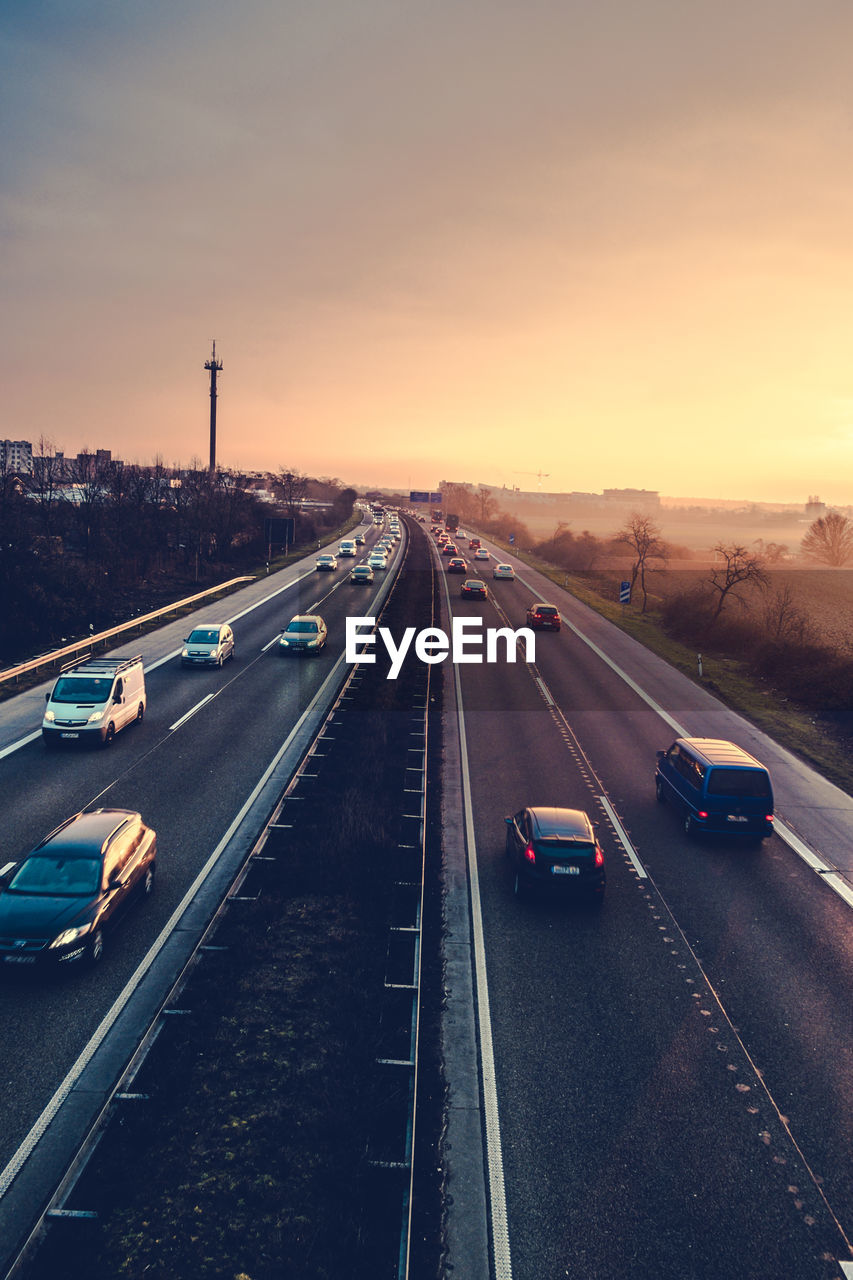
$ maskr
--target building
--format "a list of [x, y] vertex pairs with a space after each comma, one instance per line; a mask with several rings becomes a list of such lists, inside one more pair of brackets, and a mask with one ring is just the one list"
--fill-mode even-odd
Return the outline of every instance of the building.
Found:
[[5, 474], [10, 472], [22, 475], [31, 475], [33, 470], [33, 453], [31, 441], [0, 440], [0, 468]]

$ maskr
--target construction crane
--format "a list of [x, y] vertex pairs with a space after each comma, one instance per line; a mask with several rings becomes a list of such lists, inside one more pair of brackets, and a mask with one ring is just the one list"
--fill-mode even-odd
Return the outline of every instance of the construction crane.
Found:
[[515, 471], [514, 474], [535, 475], [539, 481], [539, 487], [541, 488], [542, 479], [550, 477], [550, 473], [544, 473], [540, 471], [536, 472], [520, 471]]

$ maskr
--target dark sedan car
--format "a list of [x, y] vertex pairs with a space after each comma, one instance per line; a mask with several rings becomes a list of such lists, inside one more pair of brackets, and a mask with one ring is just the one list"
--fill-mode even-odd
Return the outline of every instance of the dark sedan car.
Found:
[[97, 962], [102, 956], [105, 934], [115, 925], [134, 898], [149, 896], [154, 886], [157, 846], [156, 834], [135, 811], [101, 808], [73, 816], [54, 830], [20, 862], [8, 864], [0, 872], [0, 963], [12, 966], [32, 966], [45, 963]]
[[465, 560], [460, 557], [453, 557], [449, 559], [446, 569], [447, 574], [461, 574], [468, 572], [468, 566]]
[[601, 904], [604, 897], [606, 880], [604, 856], [590, 819], [584, 811], [553, 807], [527, 807], [506, 819], [506, 851], [514, 870], [514, 892], [521, 897], [527, 889], [535, 889], [552, 894], [561, 890], [588, 895], [593, 902]]
[[467, 579], [462, 585], [460, 593], [463, 598], [476, 599], [487, 599], [487, 589], [485, 584], [482, 580], [476, 579]]
[[558, 608], [553, 604], [542, 602], [534, 602], [527, 608], [527, 626], [533, 629], [542, 629], [560, 631], [561, 627], [561, 620]]

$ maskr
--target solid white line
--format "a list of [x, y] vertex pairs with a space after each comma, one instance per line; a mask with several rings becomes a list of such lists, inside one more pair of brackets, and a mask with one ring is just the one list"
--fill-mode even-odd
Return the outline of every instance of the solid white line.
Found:
[[848, 1278], [848, 1280], [853, 1280], [853, 1262], [847, 1261], [839, 1261], [839, 1266], [844, 1276]]
[[281, 760], [304, 723], [327, 693], [327, 689], [337, 676], [338, 669], [344, 660], [340, 658], [300, 718], [231, 823], [169, 919], [84, 1048], [34, 1125], [0, 1175], [0, 1199], [6, 1193], [91, 1060], [144, 976], [167, 941], [182, 916]]
[[207, 695], [197, 704], [188, 711], [177, 721], [169, 727], [169, 732], [174, 731], [180, 727], [187, 721], [208, 702], [218, 694], [215, 691]]
[[41, 731], [38, 730], [15, 742], [0, 751], [0, 759], [4, 758], [16, 751], [41, 737]]
[[608, 798], [599, 794], [598, 799], [605, 809], [621, 843], [632, 862], [640, 878], [649, 878], [638, 857]]
[[485, 953], [471, 794], [467, 742], [462, 704], [459, 666], [454, 668], [462, 768], [462, 791], [471, 897], [478, 1021], [481, 1053], [481, 1070], [486, 1132], [486, 1143], [493, 1250], [495, 1263], [495, 1280], [511, 1280], [512, 1272], [499, 1120]]

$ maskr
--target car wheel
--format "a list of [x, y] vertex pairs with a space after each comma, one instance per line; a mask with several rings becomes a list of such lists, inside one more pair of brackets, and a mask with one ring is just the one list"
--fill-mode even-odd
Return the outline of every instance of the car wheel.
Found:
[[144, 721], [145, 709], [144, 704], [140, 703], [138, 709], [136, 719], [136, 724], [140, 724]]
[[515, 897], [519, 900], [521, 900], [525, 897], [526, 891], [526, 887], [520, 873], [516, 872], [513, 889]]
[[220, 653], [218, 656], [216, 665], [219, 670], [223, 667], [224, 663], [223, 655]]
[[691, 838], [695, 835], [696, 829], [694, 820], [691, 814], [688, 813], [684, 819], [684, 831], [685, 835]]
[[104, 746], [109, 747], [113, 742], [115, 735], [115, 726], [111, 721], [107, 727], [104, 739]]
[[155, 881], [155, 867], [152, 863], [146, 870], [142, 884], [143, 897], [149, 897], [153, 892]]
[[87, 957], [89, 961], [92, 965], [96, 965], [102, 959], [104, 945], [103, 940], [103, 933], [100, 927], [96, 928], [89, 941]]
[[655, 786], [657, 802], [661, 804], [665, 803], [665, 795], [661, 779], [657, 777]]

